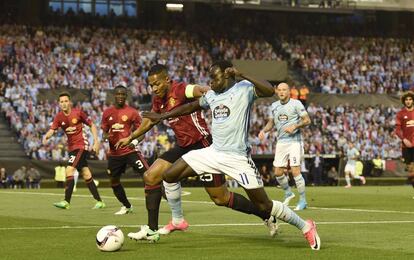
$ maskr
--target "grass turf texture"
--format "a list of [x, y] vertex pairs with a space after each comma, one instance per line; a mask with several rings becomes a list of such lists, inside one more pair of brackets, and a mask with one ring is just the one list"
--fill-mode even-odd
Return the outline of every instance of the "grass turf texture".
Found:
[[[281, 233], [275, 238], [270, 238], [267, 229], [257, 217], [243, 214], [212, 204], [203, 188], [183, 188], [188, 194], [183, 197], [183, 209], [190, 226], [188, 232], [177, 232], [162, 237], [158, 243], [152, 244], [142, 241], [136, 242], [126, 238], [122, 251], [111, 253], [100, 252], [95, 246], [95, 236], [100, 227], [111, 224], [121, 227], [125, 236], [130, 232], [136, 232], [139, 226], [147, 223], [147, 218], [142, 188], [128, 188], [126, 191], [134, 207], [134, 213], [122, 216], [113, 215], [121, 206], [114, 197], [111, 189], [99, 189], [108, 208], [101, 210], [92, 210], [94, 203], [87, 189], [80, 189], [75, 193], [69, 210], [63, 210], [52, 207], [52, 203], [63, 199], [63, 190], [52, 189], [34, 190], [0, 190], [0, 259], [147, 259], [151, 258], [162, 259], [326, 259], [414, 259], [414, 250], [412, 236], [414, 228], [414, 210], [413, 189], [407, 186], [395, 187], [377, 187], [355, 187], [351, 189], [340, 187], [311, 187], [307, 189], [309, 209], [298, 213], [304, 218], [313, 218], [318, 224], [318, 231], [322, 240], [322, 247], [320, 251], [312, 251], [298, 229], [285, 224], [281, 226]], [[166, 224], [170, 217], [168, 204], [163, 200], [160, 215], [160, 224]], [[275, 188], [266, 188], [270, 197], [281, 199], [283, 195], [282, 191]], [[292, 205], [298, 200], [295, 198]], [[241, 189], [235, 190], [242, 193]]]

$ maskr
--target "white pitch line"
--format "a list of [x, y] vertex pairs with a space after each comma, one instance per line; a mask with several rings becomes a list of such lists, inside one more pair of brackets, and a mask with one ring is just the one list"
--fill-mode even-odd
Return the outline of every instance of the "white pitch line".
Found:
[[346, 211], [361, 212], [380, 213], [397, 213], [410, 214], [414, 214], [414, 212], [408, 211], [399, 211], [385, 210], [381, 210], [363, 209], [359, 209], [341, 208], [335, 208], [317, 207], [308, 207], [309, 209], [322, 210], [342, 211]]
[[[386, 210], [364, 209], [338, 208], [314, 207], [308, 207], [308, 209], [319, 210], [342, 211], [360, 212], [377, 213], [382, 213], [405, 214], [414, 214], [414, 212], [410, 211], [400, 211]], [[10, 191], [0, 191], [0, 194], [4, 193], [5, 194], [9, 194], [32, 195], [55, 196], [62, 196], [64, 195], [59, 193], [37, 192], [32, 192]], [[210, 201], [192, 201], [182, 200], [183, 203], [206, 204], [210, 205], [214, 205], [214, 203]], [[73, 194], [72, 197], [87, 198], [91, 198], [91, 195], [87, 195]], [[145, 198], [130, 197], [129, 200], [141, 201], [145, 201]], [[115, 196], [100, 196], [104, 199], [112, 199], [117, 200]], [[186, 196], [191, 194], [191, 192], [182, 191], [182, 196]], [[163, 203], [167, 201], [162, 200]]]
[[[44, 227], [0, 227], [0, 231], [3, 230], [48, 230], [61, 229], [80, 229], [99, 228], [103, 226], [91, 225], [89, 226], [85, 225], [83, 226], [56, 226], [52, 227], [48, 226]], [[317, 222], [317, 225], [333, 225], [364, 224], [364, 225], [371, 224], [401, 224], [414, 223], [414, 220], [409, 220], [405, 221], [355, 221], [343, 222], [339, 221], [335, 222]], [[262, 226], [264, 223], [219, 223], [215, 224], [192, 224], [190, 228], [197, 227], [216, 227], [247, 226]], [[141, 225], [118, 225], [119, 227], [124, 228], [135, 228]], [[286, 223], [281, 223], [281, 225], [289, 225]]]

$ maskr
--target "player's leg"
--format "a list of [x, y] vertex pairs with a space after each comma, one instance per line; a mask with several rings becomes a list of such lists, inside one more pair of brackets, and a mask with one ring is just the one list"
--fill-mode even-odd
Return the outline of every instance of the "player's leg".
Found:
[[65, 170], [66, 179], [65, 188], [65, 198], [64, 200], [53, 204], [55, 207], [63, 209], [69, 209], [74, 186], [74, 173], [76, 170], [75, 168], [71, 166], [67, 166]]
[[301, 165], [303, 157], [304, 152], [302, 144], [298, 142], [294, 143], [290, 143], [289, 147], [288, 148], [289, 156], [289, 160], [293, 176], [300, 198], [295, 210], [302, 210], [306, 208], [307, 207], [307, 203], [305, 193], [305, 181], [301, 173]]
[[159, 240], [159, 235], [156, 231], [158, 230], [158, 223], [160, 202], [162, 197], [161, 185], [162, 179], [162, 175], [171, 165], [171, 163], [165, 160], [159, 158], [144, 172], [144, 181], [145, 185], [144, 189], [145, 193], [145, 199], [146, 207], [148, 215], [148, 225], [141, 226], [140, 231], [136, 232], [132, 232], [128, 234], [129, 238], [137, 240], [147, 240], [151, 242], [155, 242]]
[[76, 192], [77, 190], [77, 185], [79, 177], [79, 172], [75, 169], [73, 176], [74, 178], [74, 185], [73, 192]]
[[244, 188], [251, 201], [261, 210], [269, 213], [271, 216], [290, 224], [296, 227], [301, 230], [305, 238], [308, 242], [310, 246], [313, 250], [319, 250], [321, 245], [321, 241], [318, 235], [315, 222], [312, 220], [304, 220], [286, 205], [280, 202], [275, 200], [271, 201], [268, 197], [263, 187], [259, 187], [252, 189]]
[[104, 202], [102, 200], [98, 191], [97, 187], [95, 183], [91, 172], [89, 168], [86, 163], [86, 166], [83, 166], [80, 171], [85, 182], [90, 192], [93, 196], [93, 198], [97, 201], [93, 209], [98, 209], [105, 208], [106, 206]]
[[[187, 221], [184, 219], [181, 200], [181, 183], [179, 182], [170, 183], [166, 182], [163, 182], [164, 189], [166, 198], [169, 205], [171, 209], [172, 214], [172, 218], [170, 222], [166, 225], [158, 230], [158, 233], [165, 235], [177, 230], [183, 231], [187, 229], [189, 225]], [[187, 152], [191, 148], [184, 148], [177, 146], [161, 155], [160, 158], [170, 163], [171, 165], [178, 160], [181, 156]], [[163, 177], [159, 175], [160, 179]]]
[[345, 171], [344, 169], [345, 174], [345, 178], [346, 184], [345, 188], [350, 188], [352, 187], [351, 183], [352, 167], [352, 166], [347, 163], [345, 167]]
[[108, 156], [108, 172], [110, 179], [111, 187], [115, 196], [118, 200], [123, 205], [120, 210], [115, 213], [115, 215], [124, 215], [132, 212], [132, 206], [127, 197], [124, 189], [120, 180], [123, 173], [125, 173], [127, 163], [127, 159], [128, 155], [121, 156]]
[[238, 193], [234, 192], [230, 192], [227, 187], [225, 182], [220, 186], [209, 186], [209, 182], [210, 183], [215, 181], [208, 181], [211, 180], [217, 179], [220, 175], [214, 174], [208, 174], [200, 176], [206, 178], [207, 175], [208, 180], [204, 182], [205, 188], [211, 199], [217, 206], [224, 206], [243, 213], [255, 215], [264, 221], [270, 230], [270, 234], [272, 237], [276, 235], [278, 231], [278, 225], [275, 219], [269, 220], [269, 213], [264, 211], [260, 211], [251, 201], [242, 195]]
[[64, 209], [68, 209], [70, 206], [71, 198], [73, 193], [74, 185], [74, 174], [81, 158], [82, 156], [82, 150], [74, 150], [69, 152], [68, 166], [66, 167], [65, 172], [66, 177], [65, 190], [65, 199], [62, 201], [52, 204], [56, 207]]
[[282, 188], [284, 191], [285, 195], [284, 202], [282, 202], [286, 205], [289, 205], [290, 200], [292, 200], [295, 196], [293, 192], [292, 193], [291, 188], [289, 185], [289, 180], [285, 173], [288, 162], [289, 155], [287, 152], [287, 145], [283, 143], [278, 143], [276, 146], [276, 150], [274, 159], [273, 163], [275, 176], [279, 184]]
[[307, 203], [305, 193], [305, 181], [301, 173], [300, 166], [293, 166], [291, 167], [292, 171], [292, 174], [295, 181], [298, 192], [300, 196], [299, 202], [295, 208], [295, 210], [302, 210], [306, 208], [307, 207]]

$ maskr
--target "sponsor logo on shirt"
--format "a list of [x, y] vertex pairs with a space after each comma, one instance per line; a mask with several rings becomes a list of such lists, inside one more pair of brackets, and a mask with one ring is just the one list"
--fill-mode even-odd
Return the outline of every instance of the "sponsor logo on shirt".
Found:
[[281, 121], [287, 121], [288, 120], [288, 116], [285, 114], [281, 114], [278, 116], [278, 120]]
[[67, 127], [65, 130], [66, 134], [70, 135], [71, 134], [75, 134], [76, 132], [76, 126], [69, 126], [71, 127]]
[[220, 104], [220, 105], [214, 108], [213, 113], [213, 117], [218, 120], [224, 120], [228, 118], [230, 114], [230, 109], [226, 106], [222, 104]]
[[114, 124], [111, 126], [112, 130], [112, 132], [123, 132], [124, 130], [124, 124], [123, 124], [118, 123]]
[[409, 127], [414, 127], [414, 120], [410, 120], [406, 122], [406, 126]]

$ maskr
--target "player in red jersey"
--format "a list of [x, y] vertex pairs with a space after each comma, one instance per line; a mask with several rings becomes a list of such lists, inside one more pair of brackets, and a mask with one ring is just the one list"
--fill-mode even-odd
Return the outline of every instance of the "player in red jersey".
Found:
[[50, 128], [43, 138], [43, 144], [46, 145], [48, 140], [49, 140], [60, 126], [67, 136], [68, 142], [69, 157], [68, 164], [69, 164], [66, 168], [66, 176], [65, 199], [60, 202], [54, 203], [54, 206], [64, 209], [68, 209], [70, 206], [70, 202], [73, 191], [74, 183], [74, 173], [76, 169], [80, 173], [81, 173], [92, 195], [97, 201], [93, 209], [103, 208], [106, 206], [101, 199], [98, 191], [93, 179], [92, 174], [88, 166], [87, 160], [89, 153], [89, 143], [85, 136], [83, 124], [89, 125], [94, 139], [93, 150], [96, 154], [99, 150], [99, 144], [97, 128], [82, 110], [76, 108], [72, 108], [71, 98], [68, 93], [61, 93], [58, 98], [59, 106], [61, 110], [55, 117]]
[[140, 125], [142, 120], [136, 109], [126, 105], [127, 93], [126, 85], [123, 81], [115, 87], [114, 96], [115, 94], [115, 104], [104, 111], [102, 118], [101, 127], [104, 132], [103, 140], [108, 140], [109, 142], [110, 149], [108, 153], [108, 173], [110, 176], [111, 186], [116, 197], [123, 205], [120, 210], [115, 213], [115, 215], [123, 215], [132, 212], [132, 206], [128, 200], [124, 189], [120, 181], [120, 177], [125, 171], [128, 165], [130, 165], [134, 168], [136, 172], [143, 174], [149, 167], [146, 161], [143, 157], [140, 152], [136, 151], [134, 147], [126, 146], [116, 150], [115, 145], [120, 139], [127, 137], [131, 134], [132, 130], [137, 129]]
[[401, 97], [402, 104], [404, 105], [404, 108], [399, 111], [396, 116], [396, 133], [398, 137], [402, 140], [402, 156], [405, 164], [406, 164], [408, 172], [408, 180], [414, 188], [414, 92], [409, 91]]
[[[146, 205], [148, 213], [148, 226], [142, 226], [139, 232], [127, 234], [130, 238], [138, 240], [143, 239], [154, 241], [159, 240], [159, 234], [167, 234], [172, 231], [177, 230], [184, 230], [188, 227], [188, 223], [184, 220], [181, 205], [181, 188], [180, 183], [168, 183], [164, 182], [165, 192], [172, 211], [173, 218], [170, 223], [157, 231], [158, 227], [158, 220], [159, 206], [161, 198], [161, 192], [162, 174], [176, 161], [183, 155], [192, 150], [199, 149], [210, 146], [212, 138], [200, 110], [191, 114], [175, 118], [168, 122], [176, 135], [178, 145], [161, 155], [144, 174], [145, 189], [146, 197]], [[150, 70], [148, 77], [148, 83], [152, 88], [155, 95], [153, 99], [152, 111], [160, 113], [169, 111], [175, 108], [191, 102], [205, 93], [209, 88], [196, 85], [189, 85], [173, 81], [169, 78], [167, 68], [162, 65], [155, 65]], [[256, 207], [247, 199], [239, 194], [228, 191], [225, 182], [224, 175], [208, 174], [201, 177], [206, 190], [209, 194], [211, 199], [218, 205], [225, 206], [244, 213], [257, 215], [264, 220], [267, 216], [266, 213], [258, 211]], [[121, 148], [127, 145], [133, 140], [143, 135], [155, 125], [151, 120], [144, 118], [140, 126], [130, 137], [120, 140], [116, 146]], [[277, 224], [268, 222], [268, 226], [271, 230], [271, 235], [276, 235]]]

